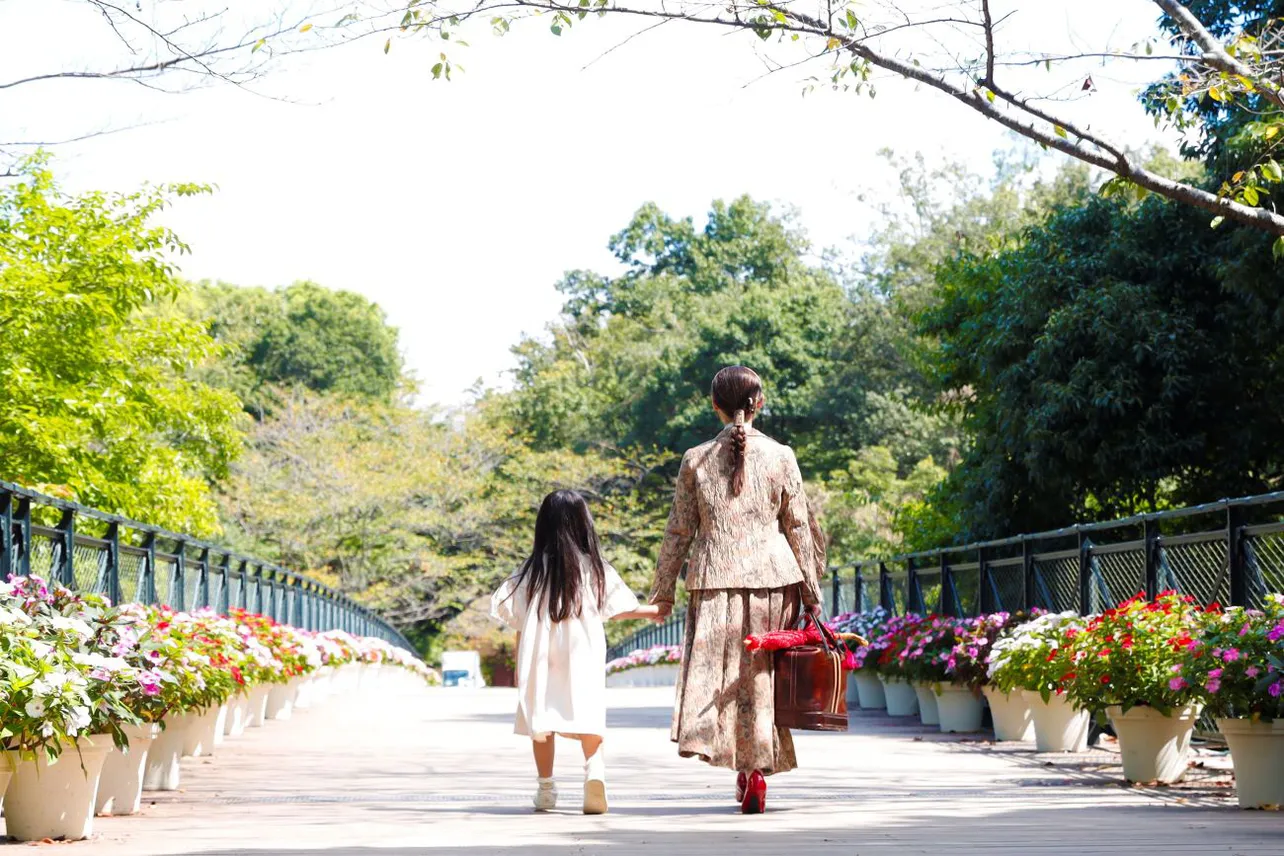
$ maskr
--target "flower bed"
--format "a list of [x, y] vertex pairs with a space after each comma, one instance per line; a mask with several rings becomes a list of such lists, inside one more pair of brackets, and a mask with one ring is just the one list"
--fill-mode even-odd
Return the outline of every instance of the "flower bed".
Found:
[[660, 645], [645, 649], [637, 649], [623, 657], [614, 659], [606, 664], [606, 674], [609, 675], [638, 668], [661, 665], [676, 665], [682, 662], [682, 646]]
[[53, 758], [73, 739], [107, 732], [122, 746], [124, 726], [161, 721], [168, 714], [220, 705], [242, 688], [265, 683], [282, 683], [317, 671], [324, 665], [337, 666], [352, 662], [393, 663], [431, 682], [436, 674], [411, 654], [379, 640], [355, 637], [337, 630], [314, 635], [238, 609], [226, 617], [207, 610], [188, 612], [131, 604], [116, 607], [100, 595], [77, 593], [34, 576], [0, 583], [0, 622], [9, 631], [0, 638], [0, 677], [7, 691], [0, 695], [0, 724], [4, 729], [3, 748], [31, 756], [41, 753]]

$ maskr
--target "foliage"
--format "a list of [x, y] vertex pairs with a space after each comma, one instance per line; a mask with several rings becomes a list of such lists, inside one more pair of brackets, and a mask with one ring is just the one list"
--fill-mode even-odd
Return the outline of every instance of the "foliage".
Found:
[[1282, 460], [1270, 438], [1281, 430], [1279, 409], [1269, 404], [1284, 393], [1279, 274], [1257, 248], [1267, 239], [1241, 229], [1209, 230], [1200, 214], [1153, 199], [1134, 206], [1117, 199], [1096, 199], [1055, 213], [1045, 224], [1026, 231], [1020, 244], [989, 255], [963, 254], [939, 274], [941, 304], [924, 313], [924, 331], [940, 340], [933, 360], [941, 386], [969, 393], [960, 402], [972, 443], [964, 460], [932, 499], [959, 541], [1058, 527], [1070, 520], [1109, 517], [1223, 496], [1265, 492], [1279, 484]]
[[1069, 640], [1083, 629], [1086, 620], [1073, 612], [1042, 614], [1001, 634], [993, 645], [987, 670], [987, 680], [1000, 692], [1006, 694], [1020, 690], [1037, 691], [1046, 702], [1053, 693], [1062, 694], [1073, 671], [1072, 652], [1068, 646]]
[[870, 638], [869, 645], [858, 648], [854, 653], [854, 669], [870, 669], [876, 672], [893, 677], [903, 676], [903, 660], [900, 655], [906, 650], [909, 639], [926, 619], [922, 616], [912, 613], [902, 615], [889, 617], [882, 625], [880, 634]]
[[1184, 662], [1174, 668], [1172, 682], [1182, 689], [1189, 688], [1205, 697], [1205, 713], [1218, 718], [1249, 718], [1269, 721], [1284, 718], [1284, 595], [1272, 594], [1265, 598], [1263, 610], [1252, 610], [1236, 607], [1220, 612], [1210, 611], [1204, 615], [1200, 630], [1186, 646]]
[[0, 186], [0, 477], [175, 530], [208, 536], [219, 530], [208, 482], [224, 475], [240, 444], [235, 397], [192, 378], [191, 367], [215, 355], [215, 345], [196, 323], [150, 311], [179, 293], [170, 259], [187, 248], [171, 230], [150, 223], [174, 198], [205, 192], [195, 185], [173, 185], [126, 194], [89, 193], [71, 198], [60, 191], [43, 155], [24, 162], [17, 181]]
[[975, 690], [987, 683], [989, 662], [993, 644], [1008, 627], [1024, 622], [1024, 616], [999, 612], [957, 621], [955, 629], [954, 646], [945, 660], [945, 672], [950, 681], [964, 685]]
[[1080, 708], [1095, 710], [1119, 705], [1125, 713], [1133, 706], [1146, 705], [1166, 714], [1200, 699], [1201, 691], [1176, 675], [1186, 657], [1186, 649], [1199, 630], [1201, 609], [1191, 596], [1182, 596], [1167, 590], [1151, 601], [1142, 593], [1088, 620], [1082, 632], [1065, 631], [1070, 640], [1072, 666], [1063, 679], [1068, 696]]
[[196, 285], [182, 303], [184, 313], [207, 326], [212, 336], [225, 348], [221, 359], [204, 367], [205, 377], [212, 383], [234, 391], [249, 411], [262, 416], [280, 404], [281, 390], [301, 386], [315, 392], [390, 402], [403, 383], [397, 330], [387, 324], [384, 312], [375, 304], [352, 292], [329, 290], [306, 280], [275, 291], [207, 283]]
[[250, 435], [247, 453], [223, 488], [225, 513], [238, 544], [282, 564], [309, 570], [313, 576], [358, 596], [403, 627], [431, 637], [511, 574], [527, 553], [535, 515], [542, 497], [553, 488], [568, 487], [583, 491], [590, 500], [607, 557], [637, 591], [645, 587], [666, 511], [656, 491], [637, 491], [666, 456], [597, 449], [578, 454], [565, 450], [533, 451], [504, 424], [491, 419], [492, 402], [484, 401], [458, 421], [404, 405], [348, 401], [298, 392], [286, 399], [275, 417], [258, 425]]

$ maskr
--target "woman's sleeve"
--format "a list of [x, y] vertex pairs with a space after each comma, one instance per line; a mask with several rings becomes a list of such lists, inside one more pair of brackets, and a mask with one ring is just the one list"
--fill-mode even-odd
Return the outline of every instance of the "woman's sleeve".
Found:
[[514, 630], [521, 631], [525, 618], [525, 611], [524, 604], [519, 602], [522, 594], [516, 590], [516, 578], [510, 578], [493, 594], [491, 604], [491, 613], [492, 617]]
[[800, 471], [793, 451], [789, 448], [785, 468], [785, 479], [780, 516], [782, 529], [797, 561], [804, 578], [803, 601], [807, 606], [820, 604], [821, 600], [814, 540], [812, 534], [810, 514]]
[[639, 605], [638, 599], [618, 573], [611, 565], [607, 564], [605, 568], [605, 607], [602, 613], [608, 618], [636, 610]]
[[683, 457], [677, 482], [674, 499], [659, 556], [655, 578], [649, 600], [651, 604], [674, 603], [676, 582], [699, 524], [694, 468], [689, 451]]

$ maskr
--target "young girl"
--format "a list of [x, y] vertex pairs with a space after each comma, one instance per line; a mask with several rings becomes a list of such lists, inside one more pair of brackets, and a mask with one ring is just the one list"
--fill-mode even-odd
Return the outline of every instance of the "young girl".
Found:
[[538, 777], [534, 803], [537, 811], [548, 811], [556, 806], [557, 793], [553, 778], [554, 733], [580, 740], [585, 759], [584, 814], [601, 814], [607, 811], [601, 743], [605, 732], [605, 678], [606, 646], [603, 621], [610, 619], [659, 619], [660, 609], [654, 606], [641, 606], [615, 570], [602, 560], [591, 515], [583, 498], [573, 491], [559, 490], [545, 497], [537, 516], [533, 550], [516, 575], [505, 581], [492, 598], [492, 615], [518, 632], [518, 706], [514, 733], [531, 736]]

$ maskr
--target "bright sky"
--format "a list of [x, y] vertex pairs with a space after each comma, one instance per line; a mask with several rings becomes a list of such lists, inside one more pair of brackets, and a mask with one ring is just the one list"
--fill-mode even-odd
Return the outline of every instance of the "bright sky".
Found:
[[[429, 80], [439, 41], [398, 41], [386, 57], [374, 40], [289, 60], [262, 88], [299, 103], [284, 103], [225, 86], [176, 96], [156, 94], [129, 83], [59, 82], [0, 90], [0, 139], [52, 139], [99, 127], [156, 124], [59, 149], [58, 167], [69, 189], [130, 189], [147, 180], [216, 183], [217, 195], [181, 203], [165, 216], [194, 249], [181, 265], [187, 277], [276, 286], [304, 278], [362, 293], [382, 305], [401, 332], [405, 356], [428, 401], [458, 402], [472, 382], [499, 383], [512, 362], [507, 349], [524, 333], [540, 333], [561, 305], [553, 284], [568, 268], [612, 268], [605, 242], [645, 200], [700, 221], [711, 200], [747, 194], [795, 207], [817, 246], [848, 244], [870, 228], [873, 209], [856, 197], [864, 191], [886, 192], [891, 175], [874, 153], [882, 147], [966, 159], [984, 170], [994, 149], [1011, 145], [1002, 130], [945, 98], [891, 80], [880, 82], [876, 100], [820, 90], [803, 97], [805, 78], [826, 72], [823, 63], [762, 78], [762, 46], [756, 37], [670, 23], [602, 57], [640, 24], [591, 19], [558, 40], [535, 21], [498, 40], [483, 27], [468, 36], [472, 46], [453, 55], [468, 70], [449, 84]], [[1154, 4], [1111, 0], [1013, 0], [1006, 33], [1016, 47], [1073, 45], [1123, 48], [1153, 33]], [[0, 9], [0, 83], [50, 65], [88, 66], [103, 29], [75, 14], [82, 0], [7, 0]], [[1069, 109], [1138, 148], [1156, 133], [1131, 96], [1137, 83], [1157, 69], [1095, 70], [1097, 93]]]

